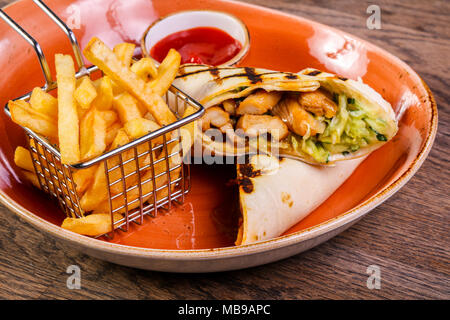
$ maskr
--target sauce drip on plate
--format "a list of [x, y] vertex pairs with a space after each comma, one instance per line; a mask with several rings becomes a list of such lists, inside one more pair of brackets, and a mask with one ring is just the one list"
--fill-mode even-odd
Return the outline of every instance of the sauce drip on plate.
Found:
[[150, 51], [150, 55], [155, 59], [161, 63], [164, 58], [170, 49], [174, 47], [181, 55], [182, 59], [181, 63], [191, 63], [212, 65], [216, 66], [224, 63], [234, 57], [240, 51], [242, 47], [241, 43], [223, 31], [219, 29], [211, 27], [198, 27], [174, 33], [164, 38], [155, 44]]

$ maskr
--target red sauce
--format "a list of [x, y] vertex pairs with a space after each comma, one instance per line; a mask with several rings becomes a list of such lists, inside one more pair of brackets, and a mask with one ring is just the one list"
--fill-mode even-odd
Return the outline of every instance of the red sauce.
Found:
[[241, 43], [220, 29], [209, 27], [199, 27], [174, 33], [162, 39], [152, 47], [150, 54], [153, 58], [160, 62], [164, 59], [170, 49], [174, 47], [181, 55], [182, 59], [181, 63], [192, 63], [214, 65], [219, 65], [224, 63], [232, 58], [240, 51], [242, 47]]

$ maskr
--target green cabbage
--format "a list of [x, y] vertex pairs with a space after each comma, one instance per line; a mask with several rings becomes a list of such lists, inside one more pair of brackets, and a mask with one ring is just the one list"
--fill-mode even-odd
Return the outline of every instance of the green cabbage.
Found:
[[329, 151], [325, 149], [322, 143], [314, 138], [302, 139], [304, 138], [295, 134], [291, 133], [290, 136], [290, 140], [292, 148], [293, 149], [298, 152], [308, 154], [317, 161], [321, 163], [327, 163], [330, 153]]
[[339, 106], [337, 114], [331, 119], [326, 119], [319, 117], [314, 118], [326, 122], [326, 128], [324, 132], [315, 136], [306, 138], [292, 134], [290, 137], [292, 148], [297, 151], [306, 153], [319, 162], [324, 163], [328, 162], [329, 155], [341, 153], [345, 155], [357, 151], [361, 148], [380, 141], [388, 141], [384, 133], [387, 125], [385, 121], [372, 114], [353, 98], [348, 98], [343, 94], [334, 94], [335, 100]]

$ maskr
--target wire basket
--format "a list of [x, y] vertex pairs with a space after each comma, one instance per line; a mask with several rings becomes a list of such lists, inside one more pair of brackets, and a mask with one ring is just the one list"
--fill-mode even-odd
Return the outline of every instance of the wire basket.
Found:
[[[129, 143], [90, 160], [73, 165], [62, 164], [59, 150], [42, 137], [26, 127], [23, 128], [28, 139], [29, 148], [41, 189], [57, 199], [61, 208], [68, 217], [82, 217], [84, 213], [80, 203], [80, 197], [76, 190], [73, 174], [77, 170], [85, 169], [95, 166], [103, 166], [107, 183], [105, 190], [106, 195], [100, 195], [106, 199], [104, 210], [111, 214], [111, 232], [104, 234], [113, 238], [115, 230], [128, 231], [131, 221], [142, 225], [145, 215], [155, 217], [159, 209], [170, 210], [174, 203], [182, 203], [190, 188], [190, 176], [189, 165], [183, 163], [184, 153], [180, 128], [198, 119], [204, 112], [204, 107], [172, 85], [163, 98], [175, 114], [178, 120]], [[39, 43], [24, 30], [0, 8], [0, 17], [33, 46], [44, 74], [45, 84], [42, 89], [47, 92], [57, 89], [57, 84], [53, 79], [45, 57]], [[76, 78], [91, 74], [99, 69], [95, 66], [86, 67], [76, 38], [72, 30], [40, 0], [33, 0], [67, 35], [71, 43], [78, 69]], [[196, 112], [184, 118], [180, 116], [189, 104]], [[27, 100], [32, 96], [30, 92], [14, 100]], [[113, 216], [118, 213], [123, 214], [123, 218], [114, 221]], [[5, 113], [11, 117], [8, 105], [5, 105]]]

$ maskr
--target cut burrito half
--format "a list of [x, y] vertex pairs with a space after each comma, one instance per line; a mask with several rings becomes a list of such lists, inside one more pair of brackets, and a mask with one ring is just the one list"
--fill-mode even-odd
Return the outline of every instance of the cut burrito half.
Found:
[[308, 215], [337, 190], [348, 178], [363, 160], [362, 158], [339, 162], [334, 166], [314, 166], [295, 160], [282, 158], [279, 160], [274, 157], [263, 155], [252, 156], [247, 164], [238, 164], [237, 169], [237, 179], [239, 186], [239, 198], [241, 214], [236, 245], [248, 244], [277, 237], [281, 235]]
[[[190, 64], [182, 66], [174, 85], [201, 103], [207, 109], [201, 121], [202, 130], [198, 134], [203, 146], [216, 154], [237, 155], [252, 153], [262, 145], [270, 150], [276, 146], [281, 154], [298, 157], [309, 163], [328, 164], [340, 160], [360, 157], [376, 149], [391, 139], [396, 133], [398, 129], [394, 113], [390, 104], [371, 88], [362, 82], [340, 77], [313, 69], [306, 69], [297, 74], [252, 68], [214, 67]], [[267, 139], [268, 144], [260, 144], [262, 135]], [[217, 131], [223, 135], [218, 139]]]

